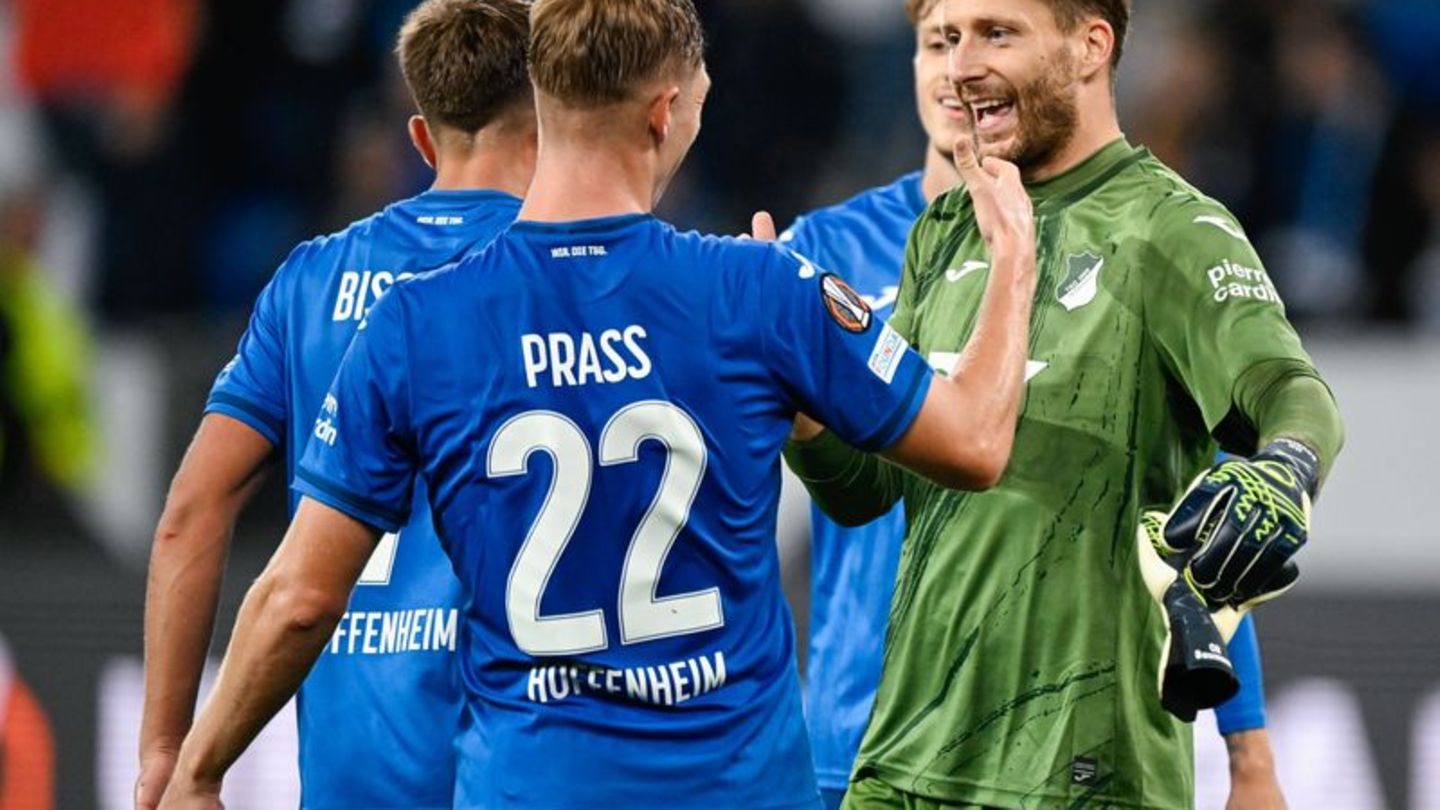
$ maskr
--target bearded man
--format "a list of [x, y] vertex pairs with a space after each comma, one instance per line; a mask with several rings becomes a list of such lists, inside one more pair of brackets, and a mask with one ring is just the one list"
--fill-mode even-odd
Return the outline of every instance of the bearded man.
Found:
[[[854, 809], [947, 807], [1193, 807], [1190, 727], [1166, 712], [1157, 693], [1157, 666], [1166, 653], [1166, 622], [1137, 571], [1136, 527], [1145, 508], [1182, 502], [1163, 535], [1167, 551], [1192, 553], [1183, 578], [1211, 609], [1253, 605], [1294, 584], [1293, 554], [1308, 532], [1308, 503], [1340, 449], [1343, 430], [1332, 396], [1305, 353], [1257, 256], [1233, 215], [1121, 135], [1112, 82], [1129, 20], [1128, 0], [942, 0], [950, 79], [968, 110], [979, 154], [1016, 163], [1035, 207], [1039, 280], [1033, 313], [1027, 393], [1011, 463], [999, 487], [984, 493], [948, 492], [852, 448], [815, 423], [799, 420], [786, 456], [822, 509], [843, 525], [864, 524], [903, 500], [908, 526], [891, 612], [881, 682], [843, 807]], [[937, 367], [947, 368], [974, 329], [990, 262], [966, 191], [956, 189], [931, 203], [910, 237], [892, 325]], [[1244, 457], [1210, 469], [1217, 446]]]

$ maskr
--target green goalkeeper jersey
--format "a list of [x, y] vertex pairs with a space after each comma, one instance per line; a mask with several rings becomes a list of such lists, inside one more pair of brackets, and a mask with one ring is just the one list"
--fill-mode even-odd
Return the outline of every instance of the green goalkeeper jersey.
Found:
[[[1250, 453], [1257, 437], [1232, 403], [1238, 380], [1310, 363], [1253, 248], [1232, 216], [1146, 152], [1118, 140], [1062, 176], [1029, 187], [1035, 207], [1039, 280], [1032, 323], [1027, 389], [1012, 458], [1000, 486], [981, 494], [950, 491], [872, 459], [864, 482], [892, 499], [903, 494], [909, 526], [891, 613], [881, 685], [855, 768], [902, 790], [938, 799], [1006, 808], [1097, 807], [1190, 808], [1193, 804], [1193, 765], [1189, 729], [1160, 709], [1156, 670], [1165, 629], [1136, 569], [1134, 532], [1142, 506], [1170, 503], [1213, 458], [1217, 442]], [[926, 211], [912, 233], [893, 326], [939, 369], [948, 371], [973, 330], [986, 284], [988, 255], [963, 189], [942, 196]]]

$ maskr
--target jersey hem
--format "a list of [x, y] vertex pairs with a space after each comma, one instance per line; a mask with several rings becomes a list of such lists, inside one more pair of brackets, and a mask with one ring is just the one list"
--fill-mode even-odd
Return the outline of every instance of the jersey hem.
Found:
[[296, 472], [292, 489], [385, 532], [398, 532], [404, 523], [404, 517], [364, 498], [350, 493], [332, 482], [300, 468]]
[[873, 435], [854, 445], [859, 449], [869, 452], [877, 452], [893, 446], [915, 422], [926, 395], [935, 375], [928, 366], [922, 364], [921, 368], [917, 371], [901, 404]]
[[253, 402], [231, 394], [216, 393], [211, 396], [204, 410], [206, 414], [215, 413], [235, 419], [258, 432], [277, 448], [283, 444], [282, 437], [284, 432], [282, 419], [278, 419]]
[[[1082, 798], [1107, 806], [1129, 810], [1173, 810], [1173, 805], [1153, 804], [1133, 801], [1100, 792], [1085, 794], [1022, 791], [958, 779], [916, 774], [891, 766], [867, 763], [855, 772], [875, 777], [899, 791], [945, 802], [985, 806], [1003, 806], [1017, 801], [1038, 799], [1070, 806]], [[907, 785], [921, 780], [946, 790], [920, 793]]]

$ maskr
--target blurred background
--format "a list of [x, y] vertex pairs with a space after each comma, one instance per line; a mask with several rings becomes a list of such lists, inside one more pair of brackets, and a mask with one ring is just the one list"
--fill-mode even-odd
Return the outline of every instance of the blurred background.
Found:
[[[291, 246], [425, 188], [428, 174], [404, 137], [410, 106], [389, 54], [395, 32], [413, 0], [0, 0], [0, 563], [0, 761], [26, 764], [0, 776], [0, 807], [128, 808], [138, 730], [142, 601], [150, 533], [215, 371], [230, 357], [255, 296]], [[1236, 212], [1254, 239], [1346, 417], [1350, 441], [1318, 510], [1300, 588], [1259, 615], [1280, 776], [1295, 808], [1440, 810], [1440, 528], [1423, 518], [1440, 491], [1440, 277], [1440, 0], [1138, 0], [1119, 91], [1125, 132]], [[924, 142], [914, 114], [910, 61], [915, 43], [900, 0], [703, 0], [715, 87], [700, 141], [662, 212], [681, 226], [738, 233], [759, 206], [781, 221], [920, 167]], [[231, 808], [294, 806], [293, 731], [282, 718], [231, 779]], [[284, 531], [284, 491], [272, 483], [237, 535], [217, 645], [224, 643], [237, 601]], [[781, 533], [799, 625], [806, 622], [805, 511], [792, 502]], [[1225, 781], [1223, 753], [1202, 762], [1202, 807], [1219, 806]], [[23, 770], [27, 801], [10, 806]]]

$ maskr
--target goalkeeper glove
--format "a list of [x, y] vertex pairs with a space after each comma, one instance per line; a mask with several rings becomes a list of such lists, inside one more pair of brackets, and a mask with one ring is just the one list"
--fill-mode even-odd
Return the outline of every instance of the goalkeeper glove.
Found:
[[1318, 486], [1319, 458], [1309, 447], [1290, 439], [1277, 439], [1250, 459], [1228, 459], [1201, 475], [1181, 499], [1164, 524], [1160, 548], [1165, 554], [1183, 554], [1189, 558], [1183, 576], [1213, 611], [1225, 607], [1247, 609], [1279, 596], [1295, 584], [1299, 571], [1289, 560], [1308, 539], [1311, 498]]
[[1188, 561], [1188, 555], [1169, 553], [1162, 540], [1162, 529], [1166, 516], [1163, 512], [1150, 511], [1142, 514], [1137, 532], [1137, 549], [1141, 572], [1148, 590], [1165, 617], [1166, 636], [1157, 670], [1158, 690], [1162, 707], [1185, 722], [1193, 722], [1199, 710], [1215, 707], [1234, 696], [1240, 686], [1225, 645], [1239, 623], [1238, 612], [1230, 608], [1223, 610], [1237, 615], [1227, 635], [1220, 630], [1206, 606], [1182, 575]]

